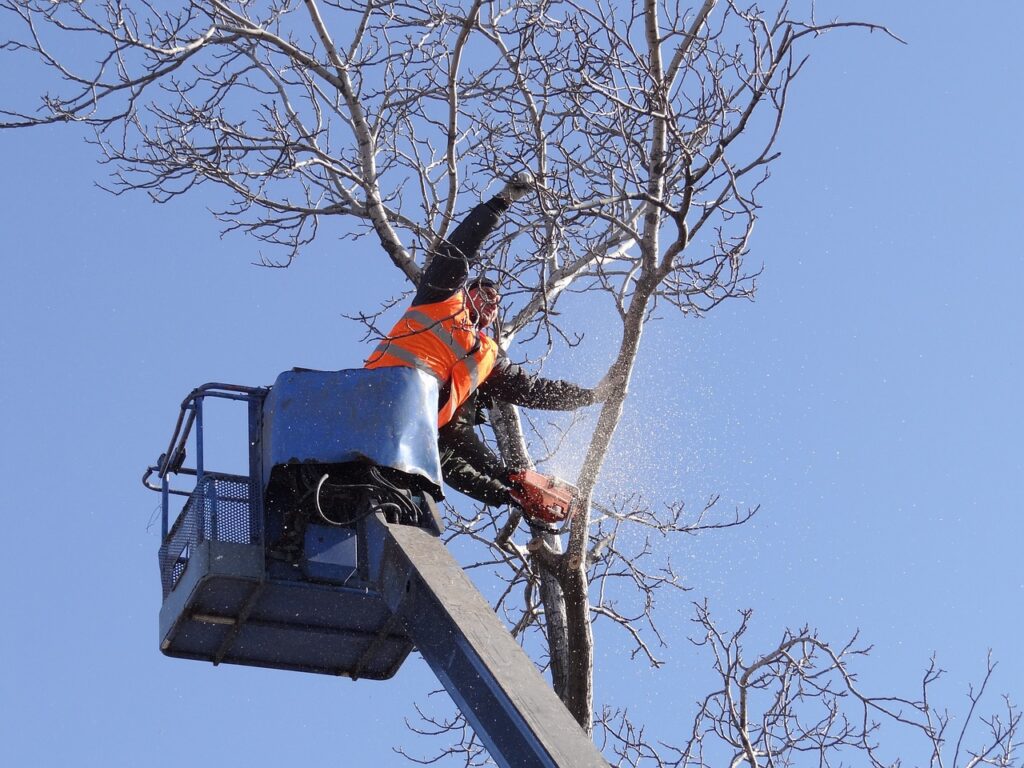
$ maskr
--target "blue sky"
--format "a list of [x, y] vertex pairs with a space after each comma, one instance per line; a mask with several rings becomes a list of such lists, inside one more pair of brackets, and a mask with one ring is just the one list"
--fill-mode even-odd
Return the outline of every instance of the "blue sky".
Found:
[[[794, 90], [752, 254], [765, 265], [757, 302], [724, 306], [702, 321], [667, 319], [650, 327], [606, 485], [699, 500], [719, 491], [726, 506], [761, 504], [761, 514], [743, 530], [687, 540], [674, 553], [693, 592], [663, 607], [667, 666], [656, 673], [624, 663], [620, 639], [601, 631], [597, 697], [637, 709], [666, 742], [682, 737], [693, 700], [710, 689], [709, 662], [688, 644], [689, 600], [707, 598], [726, 624], [739, 608], [755, 608], [751, 652], [806, 622], [837, 642], [858, 629], [876, 651], [857, 667], [870, 690], [911, 694], [931, 652], [950, 673], [941, 695], [958, 710], [990, 647], [999, 662], [994, 688], [1024, 700], [1024, 664], [1018, 656], [1024, 579], [1020, 567], [1022, 467], [1020, 379], [1024, 257], [1016, 236], [1023, 204], [1019, 88], [1024, 68], [1016, 51], [1024, 8], [1012, 3], [930, 3], [927, 15], [913, 5], [873, 2], [818, 4], [822, 17], [838, 12], [889, 24], [909, 45], [854, 31], [820, 40]], [[176, 765], [186, 758], [227, 765], [343, 760], [344, 764], [401, 764], [391, 751], [413, 706], [436, 684], [417, 658], [387, 685], [167, 660], [157, 650], [157, 498], [138, 483], [143, 470], [164, 448], [181, 397], [206, 380], [266, 385], [292, 365], [329, 369], [357, 366], [364, 350], [342, 312], [369, 306], [398, 287], [397, 274], [376, 270], [369, 245], [318, 239], [288, 271], [256, 268], [257, 246], [241, 237], [221, 239], [200, 198], [156, 207], [141, 196], [111, 197], [93, 184], [105, 174], [80, 132], [56, 128], [0, 134], [4, 274], [0, 286], [0, 392], [6, 411], [0, 455], [0, 504], [8, 544], [0, 569], [5, 618], [0, 647], [8, 667], [1, 687], [0, 756], [22, 765]], [[601, 374], [591, 362], [569, 353], [551, 371], [590, 384]], [[893, 752], [913, 765], [927, 760], [922, 744], [893, 735]], [[0, 78], [4, 89], [33, 87], [8, 70]]]

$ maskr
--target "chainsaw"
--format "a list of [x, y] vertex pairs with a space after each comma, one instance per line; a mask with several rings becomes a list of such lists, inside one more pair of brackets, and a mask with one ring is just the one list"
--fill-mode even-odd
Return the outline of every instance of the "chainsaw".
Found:
[[510, 475], [509, 480], [512, 484], [511, 495], [522, 510], [528, 521], [532, 526], [552, 532], [559, 532], [565, 529], [576, 513], [580, 504], [579, 492], [576, 487], [555, 477], [542, 474], [533, 470], [525, 469]]

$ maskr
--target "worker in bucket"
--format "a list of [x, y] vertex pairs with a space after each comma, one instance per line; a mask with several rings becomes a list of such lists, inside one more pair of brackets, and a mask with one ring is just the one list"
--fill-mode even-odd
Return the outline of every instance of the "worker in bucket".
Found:
[[484, 277], [469, 280], [470, 268], [479, 260], [479, 248], [511, 205], [533, 189], [533, 175], [520, 171], [493, 198], [476, 206], [434, 253], [422, 275], [411, 306], [365, 362], [366, 369], [402, 365], [417, 368], [437, 378], [439, 389], [439, 444], [442, 473], [447, 484], [474, 499], [493, 506], [512, 504], [523, 498], [517, 479], [519, 468], [506, 466], [477, 435], [474, 427], [486, 421], [484, 408], [496, 400], [530, 408], [553, 410], [572, 410], [605, 401], [614, 383], [609, 376], [591, 390], [566, 381], [540, 378], [512, 362], [486, 332], [497, 316], [501, 299], [497, 283]]

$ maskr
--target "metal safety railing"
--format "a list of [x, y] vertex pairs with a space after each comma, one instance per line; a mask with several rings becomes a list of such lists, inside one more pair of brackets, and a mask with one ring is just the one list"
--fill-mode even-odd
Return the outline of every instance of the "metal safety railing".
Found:
[[[262, 406], [269, 389], [217, 383], [207, 383], [193, 390], [183, 401], [167, 449], [143, 475], [142, 482], [148, 488], [161, 494], [161, 543], [159, 562], [164, 597], [172, 590], [186, 567], [193, 548], [202, 541], [222, 541], [246, 544], [263, 544], [263, 513], [260, 489], [262, 436]], [[207, 470], [204, 459], [204, 402], [207, 397], [247, 403], [248, 410], [248, 441], [249, 476], [242, 476]], [[171, 496], [184, 496], [187, 500], [172, 522]], [[192, 487], [172, 487], [172, 477], [195, 477]], [[189, 438], [194, 438], [194, 467], [185, 466]]]

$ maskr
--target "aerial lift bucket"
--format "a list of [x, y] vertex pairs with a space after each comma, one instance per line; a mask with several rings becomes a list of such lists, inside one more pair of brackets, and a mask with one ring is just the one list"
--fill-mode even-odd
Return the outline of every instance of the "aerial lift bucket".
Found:
[[[364, 519], [383, 502], [412, 509], [418, 523], [438, 535], [441, 524], [434, 501], [442, 495], [434, 418], [437, 396], [433, 378], [408, 367], [372, 371], [288, 371], [268, 390], [214, 384], [199, 388], [187, 398], [169, 450], [147, 474], [147, 485], [162, 490], [165, 507], [165, 535], [159, 558], [164, 599], [160, 620], [160, 648], [167, 656], [377, 679], [392, 677], [414, 646], [400, 622], [395, 621], [369, 572]], [[249, 403], [249, 477], [212, 472], [202, 466], [203, 404], [210, 398], [241, 400]], [[171, 491], [169, 479], [176, 466], [178, 475], [195, 475], [197, 485], [190, 491]], [[374, 493], [338, 493], [346, 485], [364, 485], [376, 476], [388, 484]], [[168, 500], [176, 493], [187, 498], [172, 526], [166, 521]], [[184, 445], [194, 426], [196, 469], [184, 468]], [[336, 482], [315, 487], [324, 475], [333, 476]], [[319, 519], [318, 506], [329, 518]], [[159, 487], [149, 480], [160, 476]]]

